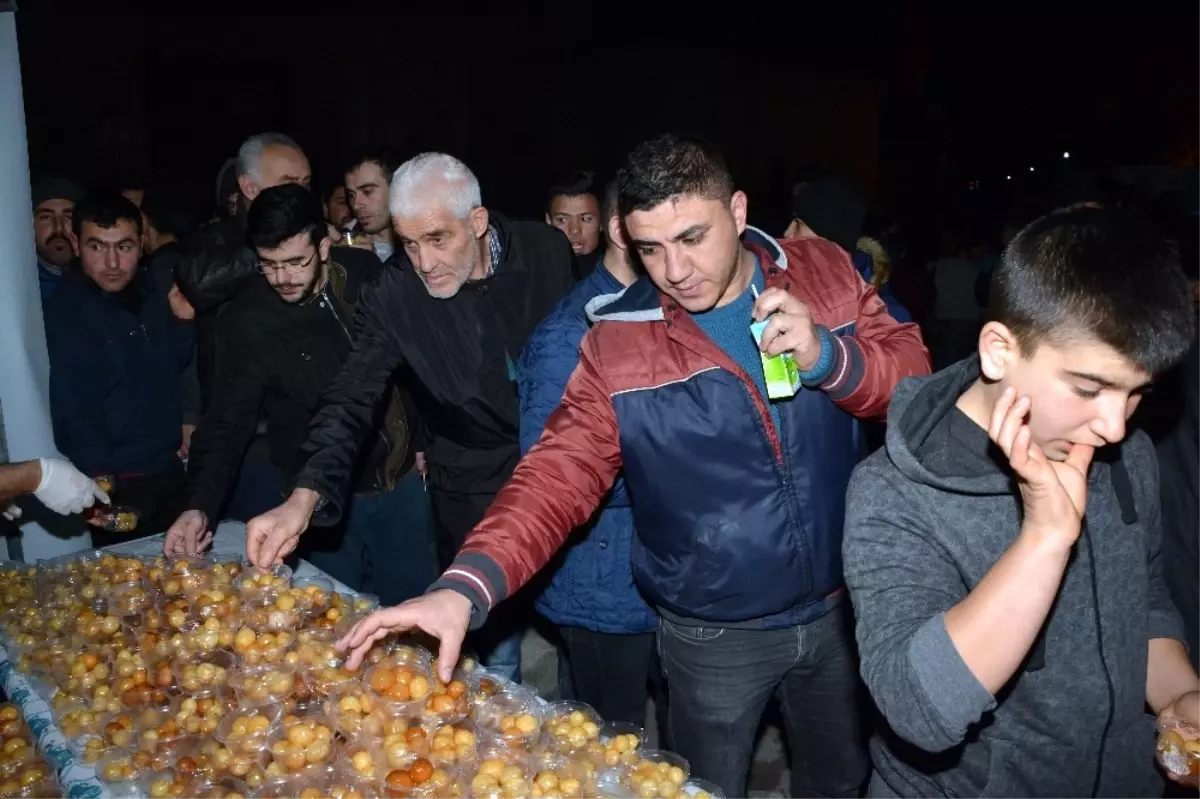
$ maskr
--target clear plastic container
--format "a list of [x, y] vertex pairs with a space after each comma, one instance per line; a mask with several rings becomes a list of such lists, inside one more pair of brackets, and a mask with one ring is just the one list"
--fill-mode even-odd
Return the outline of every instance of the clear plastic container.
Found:
[[309, 617], [315, 619], [324, 614], [332, 605], [332, 597], [336, 594], [333, 580], [320, 576], [308, 576], [306, 577], [293, 577], [292, 587], [304, 595], [308, 601]]
[[664, 799], [674, 799], [680, 792], [690, 773], [689, 765], [685, 759], [673, 753], [661, 750], [643, 750], [639, 755], [637, 762], [630, 766], [626, 777], [626, 781], [632, 792], [643, 799], [653, 799], [658, 796]]
[[474, 717], [478, 726], [489, 741], [511, 748], [529, 748], [538, 738], [541, 726], [542, 708], [538, 698], [530, 691], [514, 686], [496, 694], [489, 700], [476, 708]]
[[300, 628], [306, 619], [308, 610], [308, 598], [302, 594], [298, 595], [290, 590], [285, 590], [274, 596], [245, 600], [242, 605], [242, 617], [246, 625], [257, 631], [279, 632], [281, 631], [292, 632]]
[[273, 762], [279, 764], [283, 771], [290, 775], [309, 773], [315, 768], [326, 769], [335, 761], [336, 743], [332, 724], [325, 717], [310, 717], [287, 719], [271, 741], [270, 749]]
[[470, 696], [475, 677], [460, 670], [454, 673], [449, 683], [444, 683], [434, 674], [431, 692], [421, 709], [421, 717], [430, 724], [443, 724], [456, 722], [467, 718], [471, 710]]
[[1200, 728], [1186, 721], [1177, 719], [1158, 720], [1157, 727], [1159, 733], [1156, 746], [1156, 758], [1163, 769], [1180, 779], [1184, 784], [1195, 787], [1200, 777]]
[[292, 576], [292, 571], [290, 567], [281, 564], [270, 570], [262, 570], [255, 567], [250, 567], [241, 572], [233, 582], [234, 588], [241, 594], [244, 599], [253, 600], [262, 600], [276, 596], [289, 586]]
[[213, 586], [189, 592], [186, 596], [190, 613], [195, 618], [201, 620], [211, 618], [219, 619], [237, 615], [241, 608], [241, 597], [233, 590], [231, 585]]
[[583, 755], [598, 768], [614, 768], [632, 765], [637, 762], [639, 752], [645, 740], [644, 730], [640, 727], [624, 722], [610, 722], [603, 726], [598, 740], [589, 744]]
[[181, 769], [187, 763], [187, 771], [210, 781], [218, 777], [231, 776], [244, 781], [253, 789], [260, 787], [267, 778], [266, 769], [269, 756], [261, 745], [246, 747], [252, 751], [230, 748], [214, 737], [202, 740], [196, 750], [187, 758], [181, 758], [179, 765]]
[[142, 794], [149, 799], [181, 799], [190, 795], [188, 789], [193, 777], [185, 774], [175, 767], [159, 771], [153, 771], [142, 774], [137, 781]]
[[257, 632], [249, 627], [242, 627], [234, 636], [233, 650], [245, 665], [259, 665], [283, 662], [295, 641], [295, 636], [288, 632]]
[[323, 795], [343, 799], [378, 799], [381, 795], [378, 785], [374, 782], [360, 779], [354, 773], [343, 768], [334, 768], [326, 781], [326, 789]]
[[431, 695], [433, 687], [433, 677], [428, 667], [406, 652], [397, 658], [393, 652], [378, 663], [368, 668], [363, 677], [363, 682], [378, 701], [394, 714], [419, 715], [427, 698]]
[[185, 648], [189, 653], [198, 654], [209, 652], [218, 649], [233, 650], [237, 633], [244, 627], [241, 614], [220, 618], [208, 618], [198, 623], [184, 634]]
[[344, 654], [336, 651], [331, 643], [308, 642], [298, 645], [297, 652], [300, 662], [300, 669], [306, 683], [313, 694], [320, 697], [327, 697], [339, 687], [361, 682], [363, 675], [362, 670], [349, 671], [344, 665], [346, 658]]
[[192, 781], [187, 787], [187, 796], [197, 799], [248, 799], [252, 794], [251, 788], [243, 781], [231, 776], [225, 776], [214, 779], [199, 778]]
[[374, 741], [359, 741], [355, 740], [346, 743], [342, 748], [337, 760], [336, 767], [362, 780], [380, 782], [388, 772], [384, 756]]
[[571, 754], [584, 751], [593, 743], [599, 741], [603, 722], [598, 712], [586, 703], [574, 701], [559, 701], [551, 704], [543, 710], [543, 739], [548, 748], [560, 753]]
[[463, 784], [457, 778], [460, 772], [456, 769], [449, 769], [438, 766], [426, 758], [411, 755], [405, 763], [389, 768], [382, 781], [383, 794], [387, 797], [435, 797], [444, 795], [462, 796]]
[[109, 613], [122, 617], [140, 614], [153, 605], [155, 596], [147, 590], [139, 574], [139, 580], [117, 583], [109, 586], [103, 596], [107, 600]]
[[37, 749], [31, 733], [23, 733], [5, 740], [6, 748], [0, 751], [0, 779], [10, 779], [20, 772], [28, 770], [36, 764], [43, 760]]
[[169, 631], [179, 631], [190, 629], [195, 625], [195, 621], [190, 612], [190, 607], [186, 598], [181, 596], [161, 597], [155, 606], [160, 610], [165, 629]]
[[475, 769], [468, 772], [471, 795], [477, 799], [505, 799], [509, 797], [527, 797], [532, 795], [533, 765], [528, 755], [522, 750], [500, 747], [489, 747], [480, 752], [480, 761]]
[[88, 706], [81, 702], [73, 702], [60, 707], [60, 711], [55, 714], [58, 726], [63, 735], [68, 741], [85, 735], [98, 733], [102, 728], [102, 715], [91, 710]]
[[199, 697], [186, 695], [176, 695], [170, 698], [170, 711], [176, 722], [187, 735], [202, 736], [209, 736], [214, 734], [220, 722], [236, 703], [231, 696], [216, 695]]
[[90, 525], [109, 532], [128, 533], [136, 530], [141, 514], [139, 510], [131, 506], [115, 505], [111, 506], [93, 506], [86, 515]]
[[219, 649], [208, 653], [197, 655], [186, 660], [175, 660], [172, 670], [177, 687], [185, 694], [194, 697], [212, 697], [224, 691], [229, 684], [231, 675], [235, 669], [235, 658], [231, 652]]
[[174, 718], [169, 708], [145, 708], [135, 712], [134, 721], [136, 729], [135, 745], [142, 750], [153, 753], [162, 749], [173, 751], [178, 749], [182, 740], [188, 737]]
[[97, 762], [95, 769], [96, 776], [104, 786], [105, 794], [116, 799], [138, 799], [141, 795], [140, 780], [151, 771], [147, 764], [143, 764], [134, 751], [127, 749], [113, 749]]
[[296, 674], [294, 667], [284, 664], [264, 664], [256, 666], [243, 666], [236, 669], [229, 675], [229, 685], [233, 690], [240, 704], [245, 707], [279, 704], [294, 694]]
[[[185, 598], [188, 593], [207, 588], [211, 585], [212, 577], [209, 560], [202, 556], [180, 556], [169, 559], [157, 582], [157, 587], [162, 596], [168, 598]], [[147, 573], [157, 576], [158, 570], [152, 569]]]
[[335, 729], [346, 737], [352, 739], [364, 734], [364, 729], [372, 732], [377, 729], [382, 715], [378, 700], [360, 684], [352, 684], [335, 689], [330, 695], [325, 704], [327, 717], [334, 723]]
[[239, 708], [227, 714], [218, 727], [214, 735], [215, 739], [226, 746], [231, 752], [249, 755], [259, 755], [267, 750], [269, 741], [279, 728], [282, 714], [281, 708], [276, 705], [251, 708]]
[[594, 796], [596, 792], [594, 773], [580, 762], [563, 755], [549, 754], [535, 759], [533, 767], [533, 782], [536, 792], [540, 791], [540, 795], [551, 795], [564, 797], [564, 799], [581, 799], [585, 796]]
[[709, 781], [700, 779], [693, 778], [686, 781], [682, 788], [682, 794], [692, 799], [726, 799], [726, 795], [719, 786]]
[[468, 719], [451, 724], [445, 724], [433, 727], [428, 742], [430, 759], [436, 765], [446, 767], [467, 767], [477, 762], [479, 755], [479, 737], [473, 722]]
[[54, 770], [44, 757], [37, 756], [10, 773], [4, 775], [0, 790], [6, 799], [36, 799], [42, 797], [61, 796], [62, 792], [54, 776]]
[[98, 721], [98, 734], [102, 736], [106, 742], [116, 749], [133, 749], [137, 743], [137, 720], [135, 712], [131, 710], [103, 715]]

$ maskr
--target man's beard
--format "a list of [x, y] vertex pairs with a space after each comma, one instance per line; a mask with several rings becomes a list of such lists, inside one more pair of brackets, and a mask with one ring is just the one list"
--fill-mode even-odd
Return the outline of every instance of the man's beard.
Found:
[[431, 286], [423, 273], [418, 272], [427, 291], [432, 297], [440, 299], [449, 299], [456, 295], [466, 283], [470, 281], [471, 276], [479, 265], [482, 258], [478, 242], [472, 241], [468, 246], [465, 262], [462, 267], [451, 270], [451, 273], [457, 281], [451, 292], [444, 289], [435, 289]]
[[307, 303], [314, 297], [318, 290], [318, 287], [324, 274], [325, 267], [322, 263], [322, 267], [316, 270], [307, 285], [303, 285], [301, 293], [293, 300], [282, 295], [285, 290], [301, 287], [302, 284], [290, 283], [273, 286], [282, 299], [289, 304], [295, 304], [299, 305]]

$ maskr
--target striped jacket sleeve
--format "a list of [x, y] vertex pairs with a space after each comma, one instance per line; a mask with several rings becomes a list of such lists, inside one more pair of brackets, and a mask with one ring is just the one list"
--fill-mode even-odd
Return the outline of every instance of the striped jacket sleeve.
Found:
[[525, 455], [480, 522], [470, 534], [451, 565], [428, 590], [451, 589], [468, 597], [475, 607], [471, 627], [478, 627], [496, 604], [523, 586], [564, 544], [572, 530], [588, 521], [611, 487], [622, 465], [616, 416], [607, 385], [596, 364], [593, 329], [583, 338], [579, 365], [572, 374], [559, 408], [550, 416], [540, 440]]

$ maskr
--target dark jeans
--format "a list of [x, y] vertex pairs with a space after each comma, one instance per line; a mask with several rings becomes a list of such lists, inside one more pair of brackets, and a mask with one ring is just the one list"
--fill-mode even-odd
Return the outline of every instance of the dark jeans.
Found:
[[[491, 610], [483, 627], [471, 635], [471, 644], [485, 665], [514, 682], [521, 682], [521, 640], [533, 613], [532, 602], [525, 594], [519, 592]], [[489, 494], [461, 494], [431, 489], [430, 496], [433, 506], [438, 554], [442, 570], [448, 567], [468, 534], [482, 519], [494, 496]]]
[[862, 714], [863, 693], [858, 677], [849, 602], [821, 618], [803, 626], [767, 631], [712, 627], [685, 627], [662, 620], [657, 640], [670, 696], [669, 720], [671, 747], [690, 762], [693, 775], [716, 782], [728, 796], [746, 796], [746, 781], [755, 738], [764, 709], [773, 693], [781, 700], [791, 755], [791, 796], [857, 796], [870, 773]]
[[162, 474], [150, 476], [135, 476], [117, 475], [112, 498], [113, 505], [134, 507], [139, 513], [138, 525], [135, 530], [123, 533], [105, 531], [95, 527], [89, 528], [94, 546], [100, 548], [164, 532], [170, 527], [182, 512], [186, 493], [186, 476], [183, 465], [180, 463], [175, 467]]
[[591, 705], [606, 720], [627, 722], [646, 727], [645, 715], [655, 637], [654, 633], [628, 634], [610, 634], [595, 632], [579, 627], [560, 627], [560, 631], [564, 640], [570, 667], [571, 684], [575, 699]]
[[394, 605], [424, 593], [436, 577], [436, 572], [429, 505], [421, 477], [414, 472], [398, 482], [391, 491], [352, 497], [344, 523], [332, 529], [314, 528], [301, 539], [307, 547], [302, 555], [314, 565], [355, 590], [369, 591], [378, 594], [383, 605]]

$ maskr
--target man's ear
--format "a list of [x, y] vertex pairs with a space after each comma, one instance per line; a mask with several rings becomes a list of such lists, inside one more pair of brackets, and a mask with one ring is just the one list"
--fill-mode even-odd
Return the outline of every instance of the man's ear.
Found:
[[608, 221], [607, 233], [610, 241], [620, 250], [627, 250], [628, 246], [625, 238], [624, 227], [620, 215], [613, 215]]
[[249, 176], [243, 175], [237, 178], [239, 187], [243, 196], [252, 202], [260, 192], [259, 188]]
[[746, 194], [741, 191], [735, 191], [732, 196], [730, 202], [730, 209], [734, 219], [739, 236], [744, 232], [747, 224], [748, 204], [748, 199]]
[[487, 231], [489, 219], [487, 209], [481, 206], [471, 209], [468, 222], [473, 235], [476, 239], [482, 238]]
[[979, 333], [978, 348], [981, 364], [981, 373], [987, 379], [993, 381], [1001, 381], [1021, 356], [1020, 344], [1012, 331], [1000, 322], [987, 322]]
[[545, 212], [545, 220], [546, 224], [550, 225], [554, 224], [552, 222], [552, 218], [549, 212]]

